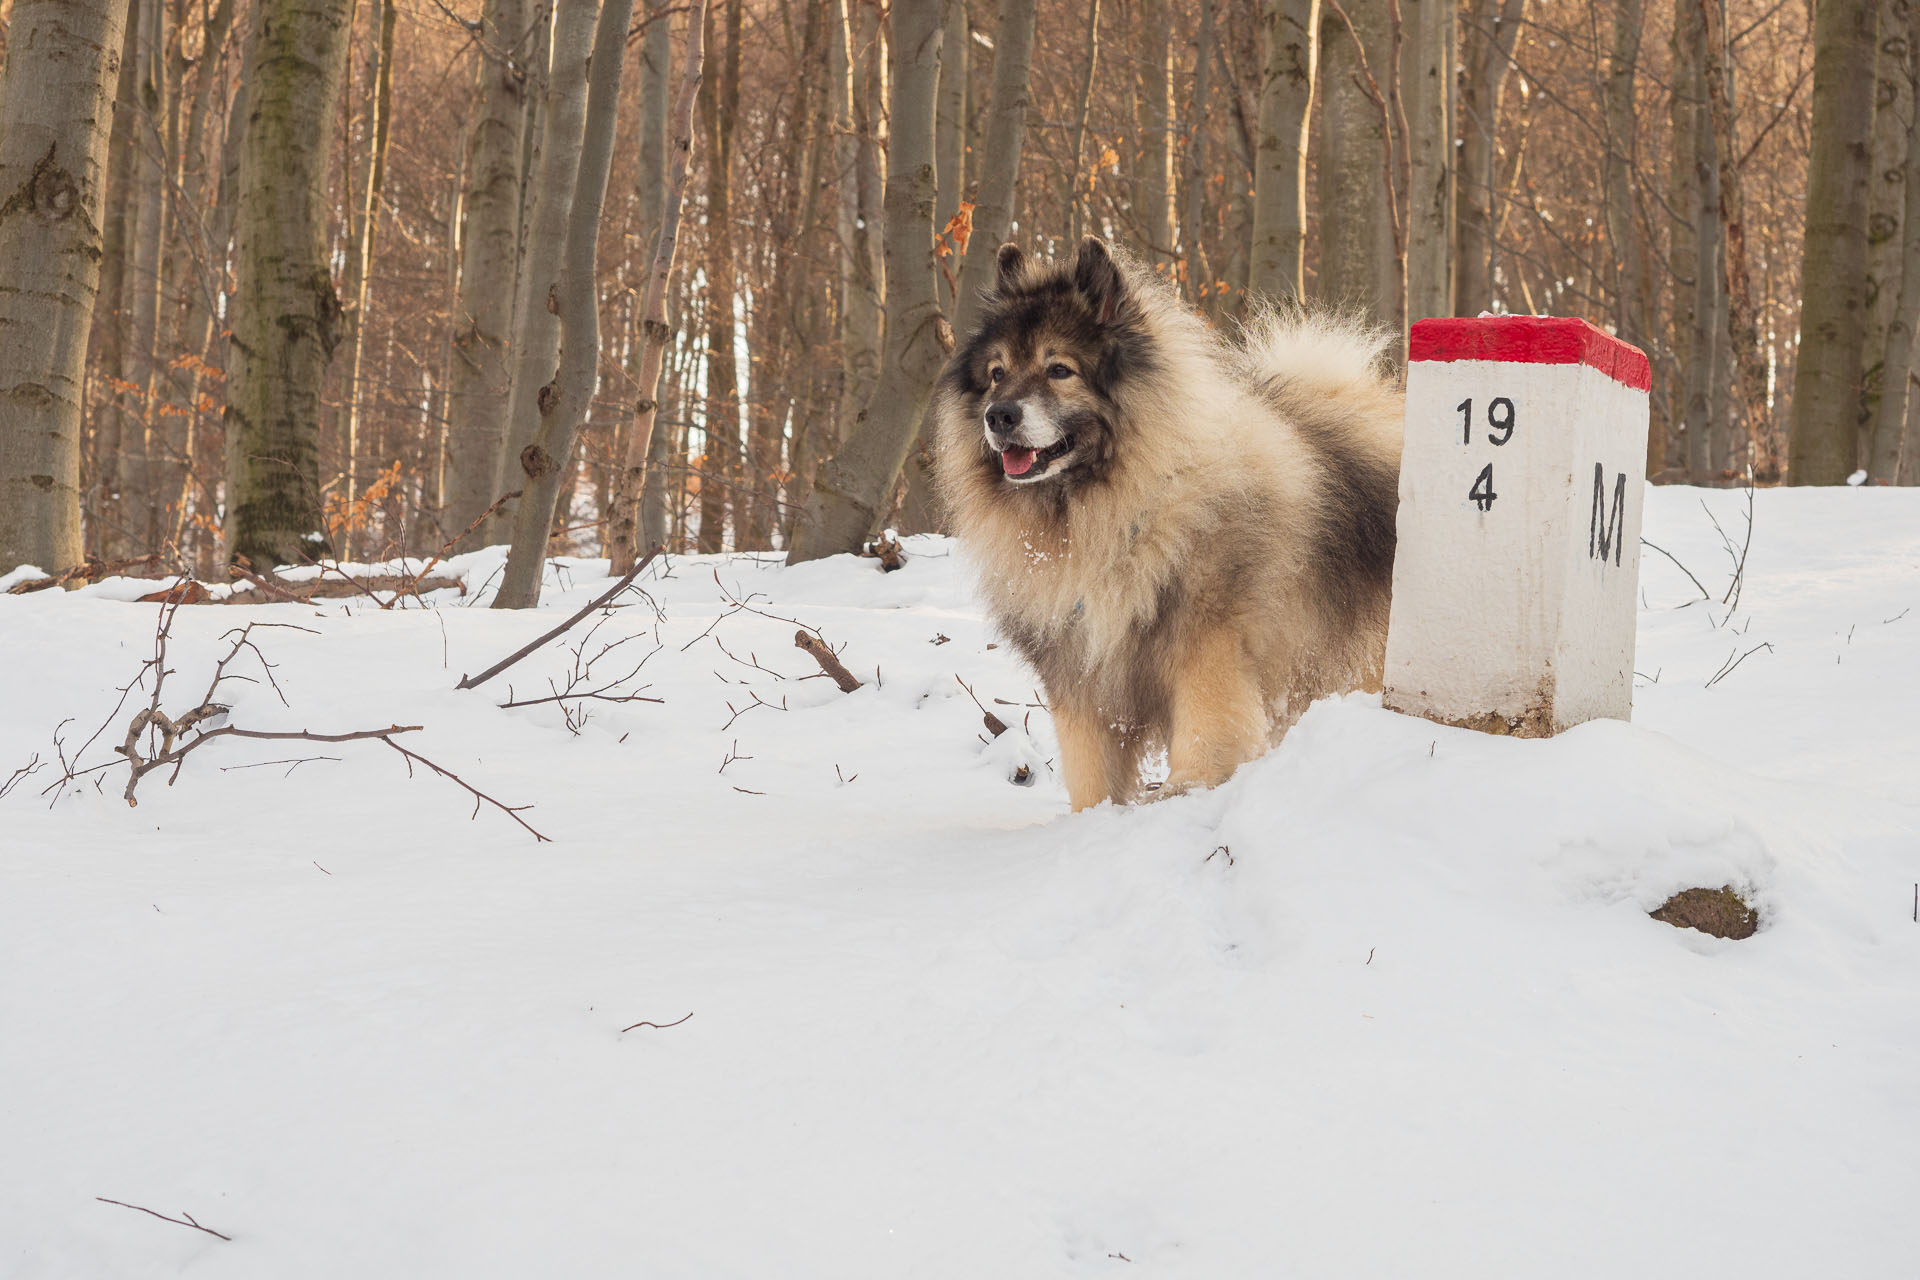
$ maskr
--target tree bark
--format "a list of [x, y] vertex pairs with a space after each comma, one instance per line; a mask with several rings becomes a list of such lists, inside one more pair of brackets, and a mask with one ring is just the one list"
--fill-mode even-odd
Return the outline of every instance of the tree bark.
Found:
[[965, 0], [946, 0], [942, 57], [936, 125], [936, 179], [938, 191], [937, 226], [944, 226], [966, 196], [963, 179], [965, 163], [969, 27]]
[[1177, 259], [1173, 213], [1172, 82], [1171, 14], [1168, 0], [1136, 0], [1139, 83], [1135, 104], [1136, 155], [1133, 185], [1133, 207], [1145, 261], [1157, 268], [1171, 268]]
[[856, 549], [879, 519], [915, 437], [922, 411], [952, 341], [938, 302], [932, 226], [936, 197], [933, 161], [935, 98], [942, 47], [941, 0], [894, 0], [890, 63], [892, 79], [886, 237], [889, 290], [884, 362], [872, 402], [851, 438], [820, 468], [805, 516], [795, 529], [789, 564]]
[[1099, 59], [1099, 30], [1101, 0], [1090, 0], [1084, 54], [1084, 73], [1078, 98], [1077, 115], [1074, 129], [1068, 215], [1069, 225], [1068, 243], [1077, 245], [1088, 224], [1088, 210], [1094, 178], [1088, 170], [1086, 147]]
[[1206, 152], [1207, 122], [1211, 92], [1212, 42], [1215, 24], [1214, 0], [1199, 0], [1200, 14], [1193, 33], [1194, 65], [1191, 94], [1186, 114], [1186, 171], [1181, 182], [1180, 249], [1185, 261], [1185, 287], [1190, 300], [1203, 307], [1215, 304], [1215, 278], [1204, 244], [1205, 193], [1208, 173]]
[[1914, 114], [1913, 87], [1908, 75], [1907, 20], [1908, 0], [1879, 0], [1871, 168], [1866, 227], [1865, 328], [1857, 457], [1871, 471], [1872, 439], [1885, 386], [1883, 363], [1900, 285], [1903, 255], [1902, 218], [1904, 206], [1907, 136]]
[[[1715, 387], [1721, 401], [1717, 417], [1725, 423], [1726, 448], [1720, 459], [1721, 471], [1731, 477], [1756, 464], [1761, 447], [1771, 433], [1766, 352], [1761, 347], [1759, 316], [1753, 298], [1746, 243], [1745, 201], [1736, 132], [1724, 0], [1699, 0], [1706, 26], [1704, 84], [1718, 194], [1715, 217], [1723, 266], [1720, 289]], [[1739, 394], [1740, 424], [1736, 431], [1728, 391], [1730, 363]]]
[[164, 424], [157, 411], [163, 393], [158, 333], [163, 289], [162, 251], [167, 239], [169, 169], [171, 160], [161, 128], [170, 94], [165, 59], [167, 9], [161, 0], [136, 0], [135, 95], [140, 108], [132, 130], [133, 157], [131, 201], [133, 248], [126, 279], [128, 304], [127, 397], [132, 413], [121, 449], [115, 461], [123, 531], [137, 551], [158, 551], [162, 527], [160, 474], [166, 450]]
[[836, 421], [836, 445], [850, 435], [877, 382], [884, 317], [885, 275], [881, 252], [884, 190], [878, 134], [880, 112], [877, 105], [879, 31], [872, 7], [862, 6], [857, 24], [851, 12], [857, 0], [832, 0], [830, 56], [839, 216], [842, 386]]
[[596, 272], [599, 226], [611, 166], [627, 32], [634, 0], [603, 0], [586, 65], [576, 67], [560, 60], [569, 46], [556, 41], [555, 78], [586, 81], [585, 124], [579, 142], [575, 188], [569, 200], [562, 271], [554, 299], [563, 334], [558, 370], [538, 398], [541, 422], [522, 460], [526, 488], [516, 507], [514, 535], [494, 609], [537, 607], [556, 501], [572, 468], [575, 444], [589, 414], [599, 373], [599, 308]]
[[[655, 490], [660, 507], [651, 518], [642, 510], [636, 525], [633, 496], [654, 486], [655, 459], [663, 456], [654, 443], [666, 433], [656, 431], [662, 367], [671, 332], [667, 322], [667, 300], [673, 270], [682, 200], [691, 150], [694, 102], [702, 75], [705, 0], [692, 0], [687, 26], [685, 62], [678, 101], [673, 110], [671, 144], [660, 149], [650, 135], [657, 98], [659, 124], [664, 132], [668, 119], [665, 101], [667, 59], [652, 60], [657, 49], [649, 49], [648, 72], [659, 82], [646, 85], [646, 106], [643, 113], [642, 174], [657, 160], [662, 163], [658, 188], [660, 206], [647, 215], [657, 220], [643, 306], [641, 353], [635, 372], [639, 395], [627, 436], [610, 524], [609, 555], [612, 575], [625, 575], [637, 560], [636, 527], [650, 549], [665, 542], [664, 488]], [[666, 28], [665, 5], [660, 5], [655, 22]]]
[[[131, 189], [139, 105], [135, 87], [138, 18], [129, 11], [117, 62], [118, 70], [104, 190], [104, 224], [96, 319], [94, 369], [117, 383], [127, 382], [129, 333], [128, 270], [135, 230]], [[119, 463], [130, 421], [137, 432], [136, 407], [124, 393], [116, 393], [105, 401], [86, 435], [85, 476], [91, 492], [83, 505], [87, 523], [87, 544], [105, 558], [128, 558], [132, 541], [124, 536], [118, 474]]]
[[325, 242], [328, 127], [338, 106], [350, 37], [350, 0], [261, 0], [253, 15], [253, 72], [238, 184], [235, 294], [232, 304], [226, 414], [228, 449], [227, 551], [262, 568], [321, 555], [327, 550], [320, 509], [318, 463], [322, 382], [339, 337], [340, 305], [329, 273]]
[[1854, 468], [1857, 407], [1864, 338], [1864, 299], [1859, 285], [1865, 271], [1867, 192], [1870, 182], [1874, 79], [1863, 70], [1870, 66], [1875, 44], [1876, 14], [1874, 0], [1824, 0], [1815, 11], [1812, 123], [1804, 240], [1801, 336], [1790, 410], [1789, 482], [1798, 485], [1843, 483]]
[[81, 560], [80, 449], [86, 347], [99, 283], [102, 202], [112, 94], [120, 72], [127, 0], [39, 0], [14, 8], [0, 86], [0, 268], [0, 572], [27, 562], [55, 572]]
[[1308, 138], [1318, 57], [1319, 0], [1261, 0], [1264, 56], [1257, 142], [1250, 292], [1276, 299], [1304, 298], [1304, 233]]
[[1464, 67], [1461, 81], [1459, 166], [1455, 189], [1453, 314], [1471, 317], [1494, 307], [1494, 197], [1499, 118], [1504, 86], [1526, 7], [1526, 0], [1473, 0], [1471, 15], [1460, 38]]
[[[1901, 234], [1902, 259], [1898, 296], [1886, 332], [1881, 384], [1867, 464], [1870, 484], [1913, 483], [1920, 458], [1913, 456], [1917, 442], [1908, 436], [1907, 426], [1914, 418], [1910, 411], [1914, 331], [1920, 324], [1920, 120], [1910, 115], [1905, 124]], [[1909, 104], [1914, 103], [1912, 90], [1920, 75], [1920, 4], [1910, 4], [1898, 32], [1905, 40], [1903, 72], [1908, 76]], [[1883, 29], [1879, 39], [1884, 50], [1893, 32]]]
[[[453, 535], [469, 528], [500, 494], [500, 460], [505, 450], [511, 372], [509, 354], [521, 236], [523, 128], [528, 86], [526, 51], [533, 41], [526, 29], [531, 16], [527, 0], [488, 0], [482, 16], [477, 107], [468, 136], [458, 285], [454, 303], [451, 374], [447, 397], [449, 472], [444, 524]], [[485, 539], [477, 529], [455, 548], [468, 551]]]
[[[667, 199], [669, 176], [669, 128], [672, 6], [664, 0], [654, 0], [642, 47], [640, 128], [634, 193], [638, 208], [635, 237], [645, 263], [656, 264]], [[626, 502], [620, 471], [616, 471], [615, 496], [609, 516], [609, 551], [616, 564], [622, 556], [617, 547], [647, 546], [665, 545], [667, 534], [666, 482], [664, 469], [669, 459], [670, 433], [653, 428], [658, 417], [657, 403], [648, 418], [649, 443], [639, 462], [643, 470], [637, 512]], [[632, 439], [649, 400], [657, 401], [660, 392], [658, 367], [650, 383], [642, 380], [647, 341], [647, 304], [643, 295], [630, 370], [637, 388], [635, 417], [628, 424], [618, 462], [630, 476], [633, 454]], [[671, 282], [661, 301], [660, 322], [667, 326]], [[636, 521], [638, 528], [623, 528], [622, 521]], [[670, 325], [662, 341], [671, 341]]]
[[979, 323], [984, 291], [994, 276], [994, 258], [1008, 231], [1022, 158], [1026, 118], [1030, 102], [1030, 75], [1036, 15], [1036, 0], [1002, 0], [1000, 21], [997, 31], [980, 182], [973, 217], [973, 229], [962, 269], [954, 329], [964, 340]]
[[341, 438], [344, 511], [346, 515], [341, 531], [342, 557], [352, 559], [355, 540], [355, 503], [359, 492], [358, 461], [361, 450], [361, 369], [365, 340], [364, 318], [382, 194], [385, 184], [387, 144], [391, 134], [392, 64], [397, 12], [395, 0], [374, 0], [370, 24], [376, 36], [369, 52], [367, 78], [374, 85], [367, 124], [368, 135], [361, 188], [356, 194], [358, 207], [350, 211], [347, 292], [352, 307], [343, 314], [347, 352], [344, 371]]
[[[708, 155], [707, 174], [707, 394], [703, 459], [701, 470], [699, 552], [711, 554], [723, 550], [728, 507], [733, 506], [737, 532], [744, 528], [737, 357], [735, 347], [735, 260], [731, 211], [731, 167], [735, 121], [738, 114], [742, 0], [725, 0], [725, 47], [711, 30], [706, 42], [722, 60], [717, 90], [702, 100]], [[708, 9], [708, 22], [714, 22], [714, 9]]]
[[1408, 321], [1452, 314], [1453, 110], [1455, 8], [1451, 0], [1399, 0], [1406, 32], [1401, 65], [1409, 159], [1406, 288]]
[[1385, 100], [1393, 68], [1384, 6], [1356, 3], [1341, 8], [1330, 2], [1323, 7], [1321, 25], [1322, 150], [1316, 173], [1320, 248], [1319, 296], [1333, 305], [1357, 309], [1373, 323], [1396, 330], [1404, 313], [1404, 295], [1394, 249], [1394, 201], [1382, 195], [1391, 191], [1392, 155]]

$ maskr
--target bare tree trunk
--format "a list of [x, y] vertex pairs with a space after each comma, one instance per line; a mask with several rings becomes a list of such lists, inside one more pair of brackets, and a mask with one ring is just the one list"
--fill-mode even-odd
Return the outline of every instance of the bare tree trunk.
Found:
[[[1917, 441], [1908, 437], [1907, 426], [1915, 417], [1910, 413], [1914, 331], [1920, 323], [1920, 120], [1920, 110], [1905, 121], [1901, 234], [1902, 259], [1898, 297], [1886, 333], [1881, 386], [1868, 458], [1869, 483], [1895, 484], [1919, 478], [1911, 474], [1920, 462], [1913, 454]], [[1916, 102], [1912, 94], [1920, 69], [1920, 5], [1910, 4], [1898, 32], [1905, 40], [1903, 72], [1908, 76], [1909, 104]], [[1883, 50], [1897, 31], [1883, 28], [1880, 35]]]
[[[670, 432], [654, 429], [660, 378], [657, 364], [651, 383], [643, 381], [649, 315], [643, 298], [629, 368], [638, 389], [635, 415], [626, 425], [615, 467], [614, 494], [609, 512], [609, 553], [618, 575], [632, 566], [620, 564], [623, 556], [632, 558], [634, 545], [663, 545], [668, 534], [664, 469], [670, 447]], [[640, 121], [634, 196], [638, 207], [634, 237], [650, 267], [656, 263], [668, 195], [671, 46], [671, 6], [663, 0], [653, 0], [641, 52]], [[633, 465], [633, 435], [644, 415], [651, 438], [638, 463], [644, 469], [636, 512], [626, 494]], [[667, 317], [671, 292], [671, 279], [661, 299], [662, 346], [672, 338], [672, 330]]]
[[1099, 60], [1099, 29], [1101, 6], [1100, 0], [1090, 0], [1084, 56], [1084, 75], [1079, 95], [1072, 153], [1072, 169], [1069, 208], [1069, 244], [1077, 244], [1088, 224], [1087, 216], [1094, 176], [1087, 170], [1086, 145]]
[[1407, 320], [1452, 314], [1453, 110], [1455, 7], [1451, 0], [1399, 0], [1406, 28], [1402, 65], [1410, 176], [1407, 206]]
[[1907, 20], [1908, 0], [1879, 0], [1871, 170], [1866, 227], [1865, 328], [1857, 458], [1870, 462], [1873, 434], [1884, 389], [1883, 366], [1890, 328], [1894, 321], [1903, 257], [1902, 217], [1905, 191], [1906, 140], [1914, 115], [1913, 87], [1908, 75]]
[[[1634, 174], [1636, 159], [1635, 87], [1643, 14], [1642, 0], [1613, 0], [1613, 22], [1611, 52], [1604, 92], [1607, 135], [1607, 162], [1605, 181], [1606, 226], [1611, 258], [1610, 284], [1614, 294], [1614, 320], [1616, 331], [1624, 340], [1645, 346], [1644, 323], [1638, 308], [1641, 248], [1634, 220]], [[1649, 465], [1648, 475], [1659, 470]]]
[[1867, 192], [1869, 188], [1874, 82], [1865, 72], [1874, 53], [1876, 17], [1874, 0], [1824, 0], [1815, 11], [1813, 108], [1804, 245], [1801, 337], [1790, 409], [1790, 482], [1798, 485], [1843, 483], [1855, 466], [1857, 409], [1865, 327], [1860, 283], [1865, 269]]
[[932, 226], [936, 197], [933, 163], [935, 98], [942, 47], [941, 0], [895, 0], [891, 46], [891, 133], [887, 195], [888, 320], [881, 378], [864, 418], [843, 447], [820, 468], [805, 518], [796, 526], [789, 564], [854, 550], [877, 523], [914, 440], [924, 406], [951, 344], [951, 334], [938, 306]]
[[352, 513], [359, 490], [357, 469], [361, 450], [361, 366], [364, 347], [364, 319], [382, 193], [385, 184], [386, 152], [391, 129], [392, 67], [397, 10], [394, 0], [373, 0], [371, 24], [376, 40], [369, 53], [367, 75], [373, 87], [363, 181], [358, 192], [358, 207], [350, 212], [347, 293], [353, 304], [344, 316], [347, 348], [342, 404], [343, 500], [347, 517], [341, 533], [342, 557], [352, 559], [355, 535]]
[[100, 274], [102, 193], [110, 128], [109, 103], [119, 73], [127, 0], [42, 0], [14, 11], [0, 86], [0, 281], [0, 572], [27, 562], [53, 572], [81, 562], [80, 449], [85, 354]]
[[[562, 0], [554, 12], [551, 49], [532, 177], [514, 312], [513, 338], [508, 354], [511, 373], [507, 419], [507, 447], [494, 488], [497, 494], [520, 488], [526, 501], [532, 466], [542, 465], [531, 450], [546, 414], [541, 402], [559, 358], [561, 337], [556, 307], [565, 261], [570, 204], [577, 186], [588, 89], [587, 70], [593, 46], [597, 0]], [[495, 531], [517, 530], [517, 503], [508, 503], [492, 523]], [[545, 465], [557, 467], [550, 455]]]
[[[127, 382], [129, 335], [129, 261], [136, 231], [133, 201], [130, 197], [135, 151], [133, 137], [140, 118], [136, 88], [138, 22], [135, 14], [128, 13], [118, 67], [106, 173], [102, 261], [96, 309], [96, 368], [117, 383]], [[137, 432], [136, 405], [123, 393], [114, 393], [99, 410], [88, 438], [86, 479], [91, 495], [83, 505], [88, 523], [87, 543], [105, 558], [125, 558], [131, 552], [131, 540], [125, 536], [119, 484], [119, 467], [129, 426]]]
[[1036, 0], [1002, 0], [1000, 22], [995, 38], [994, 61], [980, 183], [956, 309], [955, 332], [964, 337], [970, 335], [979, 322], [983, 290], [994, 277], [994, 258], [1008, 231], [1022, 157], [1026, 118], [1030, 101], [1029, 83], [1036, 15]]
[[228, 450], [227, 552], [264, 567], [324, 554], [318, 475], [321, 393], [325, 371], [339, 337], [340, 304], [332, 283], [324, 244], [328, 129], [338, 105], [350, 36], [350, 0], [260, 0], [254, 12], [253, 76], [239, 173], [235, 294], [232, 305], [226, 415]]
[[158, 412], [163, 393], [158, 332], [162, 293], [162, 251], [167, 239], [169, 171], [171, 160], [161, 126], [166, 117], [169, 88], [165, 59], [167, 10], [162, 0], [137, 0], [136, 91], [140, 111], [133, 128], [133, 252], [126, 281], [129, 301], [128, 396], [137, 408], [138, 429], [123, 436], [123, 447], [117, 461], [122, 525], [138, 552], [161, 549], [161, 461], [166, 451], [164, 425]]
[[1494, 306], [1494, 194], [1497, 171], [1496, 157], [1501, 99], [1527, 0], [1472, 0], [1471, 14], [1461, 35], [1463, 69], [1460, 108], [1459, 168], [1455, 186], [1454, 315], [1471, 316]]
[[1675, 249], [1685, 246], [1692, 251], [1691, 276], [1677, 282], [1686, 290], [1685, 324], [1676, 321], [1688, 357], [1681, 369], [1686, 470], [1691, 483], [1705, 485], [1717, 483], [1728, 434], [1722, 387], [1716, 373], [1722, 340], [1719, 320], [1725, 298], [1720, 267], [1719, 173], [1707, 98], [1711, 64], [1707, 50], [1710, 26], [1707, 10], [1713, 0], [1676, 0], [1673, 37], [1674, 61], [1673, 78], [1674, 162], [1677, 174], [1671, 198], [1685, 227], [1676, 231]]
[[946, 0], [942, 60], [936, 123], [936, 178], [938, 191], [937, 228], [955, 214], [966, 195], [963, 178], [965, 163], [969, 28], [965, 0]]
[[701, 470], [699, 552], [712, 554], [724, 549], [726, 520], [730, 498], [738, 532], [743, 531], [745, 487], [741, 482], [738, 368], [735, 346], [735, 262], [731, 209], [731, 167], [733, 136], [739, 101], [742, 18], [742, 0], [724, 0], [726, 31], [724, 48], [710, 31], [707, 43], [722, 60], [717, 91], [702, 100], [708, 154], [707, 183], [708, 248], [707, 269], [708, 315], [707, 392], [704, 459]]
[[494, 608], [532, 608], [538, 604], [549, 534], [559, 493], [574, 469], [574, 448], [590, 412], [599, 372], [599, 306], [595, 272], [599, 226], [611, 164], [627, 33], [634, 0], [603, 0], [588, 57], [568, 58], [573, 47], [556, 40], [554, 68], [556, 79], [587, 81], [584, 123], [576, 166], [576, 186], [569, 201], [562, 275], [554, 296], [563, 334], [558, 371], [539, 397], [540, 424], [522, 462], [526, 489], [516, 507], [514, 535]]
[[[536, 42], [527, 29], [532, 12], [526, 0], [489, 0], [483, 12], [477, 108], [468, 137], [458, 286], [454, 302], [451, 373], [447, 401], [450, 470], [444, 524], [452, 534], [468, 529], [500, 494], [500, 461], [505, 450], [511, 372], [509, 354], [521, 233], [523, 137], [528, 85], [527, 52]], [[485, 539], [478, 529], [458, 547], [465, 551]]]
[[1168, 0], [1137, 0], [1135, 8], [1139, 26], [1135, 36], [1140, 80], [1135, 103], [1136, 146], [1137, 153], [1133, 183], [1133, 206], [1146, 261], [1157, 267], [1171, 267], [1176, 260], [1173, 212], [1172, 81], [1171, 15]]
[[1403, 293], [1394, 250], [1396, 213], [1391, 195], [1392, 159], [1385, 98], [1392, 69], [1385, 7], [1356, 3], [1344, 9], [1331, 2], [1323, 9], [1321, 30], [1322, 152], [1316, 175], [1319, 209], [1320, 297], [1339, 306], [1358, 307], [1373, 323], [1398, 329], [1404, 310]]
[[1716, 372], [1715, 389], [1723, 402], [1718, 412], [1726, 424], [1727, 448], [1721, 460], [1722, 471], [1735, 476], [1756, 462], [1763, 443], [1771, 433], [1766, 355], [1761, 346], [1758, 312], [1753, 300], [1746, 242], [1745, 204], [1735, 125], [1724, 0], [1700, 0], [1706, 26], [1704, 84], [1718, 187], [1716, 218], [1724, 269], [1721, 282], [1720, 312], [1724, 321], [1720, 365], [1731, 363], [1740, 395], [1742, 429], [1735, 432], [1726, 392], [1728, 381], [1724, 367]]
[[848, 438], [877, 381], [883, 328], [885, 279], [881, 254], [884, 188], [878, 133], [877, 87], [881, 78], [878, 63], [879, 30], [872, 7], [861, 6], [857, 24], [849, 11], [858, 0], [832, 0], [830, 56], [839, 215], [842, 379], [835, 444]]
[[1308, 136], [1318, 56], [1319, 0], [1262, 0], [1264, 60], [1258, 131], [1250, 292], [1273, 298], [1304, 298], [1304, 240]]
[[[671, 147], [663, 150], [650, 135], [657, 101], [661, 129], [667, 125], [665, 94], [667, 63], [649, 32], [648, 71], [658, 83], [647, 83], [642, 138], [642, 174], [656, 158], [662, 163], [659, 188], [661, 204], [648, 215], [657, 219], [643, 309], [641, 353], [635, 373], [639, 394], [619, 468], [609, 535], [610, 573], [617, 577], [629, 572], [637, 559], [633, 495], [654, 485], [655, 458], [665, 456], [654, 444], [668, 434], [656, 430], [662, 369], [671, 331], [667, 323], [667, 297], [671, 283], [683, 193], [691, 150], [694, 103], [702, 75], [705, 0], [692, 0], [686, 30], [686, 57], [678, 100], [673, 110]], [[646, 512], [640, 514], [639, 529], [649, 548], [665, 543], [664, 486], [655, 487], [658, 528], [649, 528]], [[665, 4], [657, 6], [654, 22], [666, 30]]]
[[1182, 204], [1180, 220], [1180, 250], [1185, 259], [1185, 282], [1189, 299], [1202, 306], [1215, 304], [1214, 292], [1215, 278], [1203, 245], [1202, 228], [1205, 212], [1207, 117], [1211, 92], [1212, 41], [1215, 24], [1213, 0], [1200, 0], [1200, 13], [1192, 41], [1195, 53], [1192, 92], [1186, 115], [1187, 131], [1186, 168], [1182, 183]]

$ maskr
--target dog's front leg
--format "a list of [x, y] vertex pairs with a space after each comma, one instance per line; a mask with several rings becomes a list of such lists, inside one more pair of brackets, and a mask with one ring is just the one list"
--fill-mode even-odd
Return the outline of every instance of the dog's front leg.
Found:
[[1178, 794], [1194, 787], [1211, 787], [1225, 781], [1241, 764], [1257, 756], [1266, 744], [1269, 724], [1264, 702], [1250, 662], [1233, 631], [1223, 629], [1200, 635], [1186, 647], [1169, 673], [1172, 690], [1171, 725], [1168, 742], [1169, 776], [1161, 794]]
[[1078, 812], [1110, 799], [1122, 804], [1131, 800], [1137, 787], [1138, 765], [1138, 737], [1121, 731], [1096, 709], [1072, 705], [1054, 696], [1052, 713], [1061, 752], [1062, 769], [1072, 811]]

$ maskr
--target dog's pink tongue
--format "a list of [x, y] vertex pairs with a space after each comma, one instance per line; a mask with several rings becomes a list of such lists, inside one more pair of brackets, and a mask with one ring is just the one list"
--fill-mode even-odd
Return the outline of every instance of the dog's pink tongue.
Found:
[[1014, 448], [1002, 451], [1001, 456], [1004, 473], [1013, 476], [1023, 475], [1031, 469], [1035, 461], [1036, 451], [1032, 449]]

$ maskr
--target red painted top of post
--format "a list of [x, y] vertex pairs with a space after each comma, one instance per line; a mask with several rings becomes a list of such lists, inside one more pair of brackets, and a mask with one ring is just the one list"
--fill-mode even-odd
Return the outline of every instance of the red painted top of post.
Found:
[[1411, 328], [1409, 361], [1453, 362], [1470, 360], [1546, 364], [1584, 364], [1635, 390], [1650, 390], [1650, 366], [1646, 353], [1578, 318], [1526, 316], [1489, 316], [1477, 318], [1436, 318], [1419, 320]]

